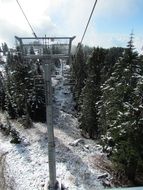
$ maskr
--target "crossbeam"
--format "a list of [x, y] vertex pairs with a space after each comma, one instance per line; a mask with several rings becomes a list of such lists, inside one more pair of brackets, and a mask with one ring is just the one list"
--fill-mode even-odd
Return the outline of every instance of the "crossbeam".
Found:
[[[32, 47], [30, 46], [35, 47], [33, 46], [38, 47], [45, 47], [45, 44], [36, 43], [38, 44], [36, 44], [32, 43], [34, 44], [30, 43], [32, 44], [23, 44], [23, 47]], [[62, 46], [67, 46], [69, 44], [63, 43], [61, 44], [54, 44], [52, 45], [59, 46], [61, 47]], [[51, 46], [51, 45], [52, 44], [48, 45]]]
[[61, 58], [66, 59], [70, 56], [67, 55], [61, 54], [51, 54], [53, 55], [49, 54], [44, 54], [42, 55], [27, 55], [22, 57], [25, 59], [34, 59], [32, 60], [41, 59], [47, 59], [56, 58], [63, 59]]
[[[24, 59], [34, 59], [32, 60], [41, 59], [51, 59], [55, 58], [64, 59], [68, 59], [68, 62], [70, 65], [71, 61], [71, 48], [72, 42], [75, 38], [75, 36], [69, 37], [47, 37], [46, 35], [42, 37], [21, 37], [15, 36], [15, 38], [19, 43], [19, 49]], [[33, 50], [35, 54], [30, 53], [30, 48], [33, 48]], [[38, 40], [37, 44], [36, 42], [35, 44], [35, 40]], [[28, 41], [34, 41], [32, 42], [34, 43], [30, 42]], [[58, 43], [53, 43], [54, 41]], [[45, 51], [49, 51], [48, 53]], [[48, 48], [48, 49], [45, 48], [49, 47]], [[27, 41], [25, 41], [26, 39]]]
[[15, 37], [18, 41], [23, 40], [31, 40], [29, 39], [34, 40], [39, 40], [37, 39], [41, 40], [39, 39], [43, 40], [48, 39], [49, 41], [49, 39], [53, 40], [58, 39], [62, 39], [67, 40], [65, 39], [75, 40], [73, 39], [77, 36], [69, 37], [36, 37], [38, 38], [32, 37], [19, 37], [15, 36]]

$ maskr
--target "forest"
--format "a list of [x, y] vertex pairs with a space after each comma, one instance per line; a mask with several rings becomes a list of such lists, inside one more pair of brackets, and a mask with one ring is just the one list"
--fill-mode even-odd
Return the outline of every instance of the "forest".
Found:
[[[126, 48], [113, 47], [109, 49], [105, 49], [98, 47], [92, 49], [88, 49], [80, 45], [73, 61], [71, 73], [75, 83], [73, 87], [74, 98], [76, 102], [76, 107], [79, 123], [79, 127], [83, 136], [87, 138], [91, 138], [99, 141], [102, 145], [104, 150], [107, 154], [109, 159], [113, 162], [118, 174], [121, 174], [123, 178], [126, 177], [136, 184], [140, 183], [139, 180], [141, 177], [143, 169], [143, 96], [143, 56], [138, 54], [135, 50], [133, 39], [133, 34], [131, 34]], [[87, 54], [90, 50], [91, 53]]]

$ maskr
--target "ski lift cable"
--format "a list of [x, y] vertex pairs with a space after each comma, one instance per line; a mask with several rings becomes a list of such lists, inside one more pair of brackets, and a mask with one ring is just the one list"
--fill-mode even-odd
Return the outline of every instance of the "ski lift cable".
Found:
[[30, 27], [35, 38], [37, 38], [37, 37], [36, 33], [35, 33], [33, 28], [28, 19], [23, 9], [18, 0], [16, 0], [16, 1], [24, 16], [29, 26]]
[[84, 38], [87, 31], [87, 29], [88, 27], [92, 16], [97, 3], [97, 0], [95, 0], [92, 10], [90, 15], [86, 26], [82, 37], [80, 43], [81, 45], [82, 43]]

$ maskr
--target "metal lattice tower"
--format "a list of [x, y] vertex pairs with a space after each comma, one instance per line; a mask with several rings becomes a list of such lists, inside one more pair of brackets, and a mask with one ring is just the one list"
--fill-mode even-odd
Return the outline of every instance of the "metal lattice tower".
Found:
[[[72, 37], [36, 37], [38, 38], [30, 37], [19, 37], [15, 36], [17, 47], [18, 50], [23, 60], [40, 60], [42, 63], [44, 72], [45, 90], [46, 110], [46, 117], [48, 133], [48, 148], [49, 168], [49, 186], [46, 186], [46, 190], [50, 189], [51, 190], [56, 190], [58, 185], [58, 183], [56, 179], [56, 171], [55, 150], [55, 145], [54, 136], [53, 121], [52, 100], [52, 87], [51, 83], [52, 65], [52, 60], [56, 58], [58, 59], [62, 59], [67, 60], [70, 65], [71, 59], [71, 50], [72, 42], [76, 36]], [[30, 53], [31, 49], [32, 47], [32, 53], [31, 51]]]

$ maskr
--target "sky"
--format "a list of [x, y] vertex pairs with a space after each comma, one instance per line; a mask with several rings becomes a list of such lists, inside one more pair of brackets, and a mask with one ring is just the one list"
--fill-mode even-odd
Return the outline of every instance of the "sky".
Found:
[[[134, 44], [137, 50], [140, 52], [143, 45], [143, 21], [142, 23], [143, 15], [143, 0], [98, 0], [89, 26], [83, 42], [84, 45], [95, 46], [99, 46], [105, 48], [120, 46], [124, 48], [129, 40], [130, 34], [133, 30], [134, 36]], [[95, 0], [19, 0], [19, 2], [23, 8], [37, 36], [56, 36], [77, 36], [73, 42], [75, 45], [80, 41], [84, 31], [85, 27], [93, 6]], [[32, 32], [25, 19], [16, 1], [17, 0], [0, 0], [0, 43], [5, 42], [12, 47], [15, 45], [15, 41], [14, 36], [20, 36], [18, 37], [27, 36], [32, 36]]]

